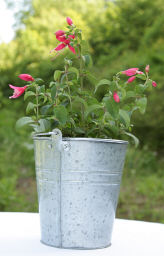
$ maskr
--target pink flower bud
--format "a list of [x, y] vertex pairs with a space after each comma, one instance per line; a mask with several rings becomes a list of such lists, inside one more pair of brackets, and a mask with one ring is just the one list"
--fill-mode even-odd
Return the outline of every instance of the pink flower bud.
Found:
[[120, 73], [124, 74], [128, 76], [132, 76], [135, 75], [139, 68], [131, 68], [126, 70], [125, 70]]
[[8, 98], [17, 98], [23, 94], [27, 87], [28, 86], [20, 87], [16, 87], [10, 84], [9, 83], [9, 87], [13, 89], [14, 91], [13, 95]]
[[70, 24], [70, 27], [73, 23], [72, 19], [69, 17], [67, 17], [66, 20], [69, 26]]
[[136, 74], [145, 74], [141, 71], [137, 71]]
[[119, 101], [120, 103], [120, 99], [118, 94], [116, 93], [118, 92], [114, 92], [113, 95], [114, 101], [118, 103]]
[[154, 81], [152, 81], [152, 85], [153, 87], [157, 87], [157, 83]]
[[63, 30], [57, 30], [59, 31], [55, 32], [56, 37], [62, 36], [66, 34], [65, 33]]
[[148, 73], [149, 73], [149, 70], [150, 66], [148, 64], [145, 68], [145, 72]]
[[134, 76], [130, 77], [127, 81], [127, 83], [130, 83], [134, 81], [136, 77]]
[[20, 74], [18, 77], [23, 80], [26, 81], [34, 81], [34, 79], [31, 75], [27, 74]]

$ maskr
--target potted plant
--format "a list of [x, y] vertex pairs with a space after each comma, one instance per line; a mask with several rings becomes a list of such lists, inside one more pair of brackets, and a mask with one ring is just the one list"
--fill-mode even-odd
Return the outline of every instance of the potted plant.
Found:
[[[147, 102], [145, 91], [152, 86], [157, 87], [156, 83], [149, 78], [149, 65], [147, 65], [144, 73], [137, 68], [131, 68], [117, 73], [112, 80], [104, 79], [98, 82], [89, 71], [92, 63], [90, 55], [85, 52], [86, 43], [82, 37], [82, 31], [75, 26], [70, 18], [67, 18], [67, 31], [60, 30], [55, 33], [57, 39], [60, 43], [53, 51], [59, 54], [66, 46], [73, 53], [71, 58], [64, 58], [64, 69], [54, 71], [54, 80], [46, 87], [43, 80], [27, 74], [22, 74], [18, 76], [28, 83], [23, 87], [17, 87], [9, 85], [14, 91], [12, 98], [16, 98], [24, 93], [24, 100], [28, 101], [26, 112], [27, 116], [17, 120], [17, 127], [28, 125], [34, 130], [33, 139], [34, 137], [37, 184], [41, 225], [41, 241], [48, 245], [63, 248], [92, 249], [105, 247], [111, 245], [111, 237], [122, 173], [125, 155], [128, 142], [120, 139], [130, 136], [137, 146], [138, 140], [132, 133], [132, 126], [131, 119], [133, 112], [139, 110], [142, 115], [145, 111]], [[97, 93], [101, 86], [106, 86], [105, 94], [101, 97]], [[96, 82], [95, 87], [89, 88], [90, 80]]]

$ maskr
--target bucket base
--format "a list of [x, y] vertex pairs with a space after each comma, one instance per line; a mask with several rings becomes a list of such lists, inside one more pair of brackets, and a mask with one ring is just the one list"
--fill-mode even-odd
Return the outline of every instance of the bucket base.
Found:
[[60, 247], [51, 245], [46, 243], [41, 240], [40, 241], [41, 243], [47, 246], [48, 246], [61, 249], [65, 249], [80, 250], [88, 250], [103, 249], [111, 246], [111, 243], [106, 246], [98, 247], [91, 248], [79, 247]]

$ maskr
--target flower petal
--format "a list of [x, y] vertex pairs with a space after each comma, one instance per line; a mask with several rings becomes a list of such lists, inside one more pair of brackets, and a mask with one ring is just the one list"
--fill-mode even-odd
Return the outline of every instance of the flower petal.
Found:
[[26, 81], [34, 81], [34, 79], [31, 75], [27, 74], [20, 74], [18, 77], [23, 80]]
[[75, 35], [68, 35], [69, 38], [75, 39]]
[[157, 83], [154, 81], [152, 81], [152, 85], [153, 87], [157, 87]]
[[141, 71], [137, 71], [136, 74], [145, 74]]
[[118, 94], [116, 93], [118, 92], [115, 92], [113, 93], [113, 97], [115, 101], [116, 102], [118, 102], [116, 103], [120, 102], [120, 99]]
[[59, 51], [66, 47], [66, 44], [62, 43], [58, 45], [54, 50]]
[[72, 47], [69, 43], [68, 45], [69, 49], [75, 54], [76, 54], [74, 47]]
[[56, 36], [56, 39], [61, 42], [65, 42], [66, 38], [65, 34], [64, 36]]
[[62, 36], [66, 34], [65, 33], [63, 30], [59, 30], [55, 32], [56, 37]]
[[9, 87], [13, 89], [16, 89], [18, 87], [12, 86], [14, 85], [9, 84]]
[[27, 87], [28, 86], [20, 87], [16, 87], [10, 84], [9, 87], [10, 85], [10, 89], [11, 87], [14, 91], [13, 95], [8, 98], [17, 98], [23, 94]]
[[73, 23], [72, 19], [69, 17], [67, 17], [66, 20], [69, 26], [70, 24], [70, 27]]
[[137, 77], [134, 76], [130, 77], [127, 81], [127, 83], [129, 83], [133, 82], [136, 78]]
[[148, 73], [149, 73], [150, 66], [148, 64], [145, 68], [145, 72]]
[[136, 72], [140, 69], [138, 68], [132, 68], [125, 70], [120, 73], [124, 74], [128, 76], [132, 76], [136, 74]]

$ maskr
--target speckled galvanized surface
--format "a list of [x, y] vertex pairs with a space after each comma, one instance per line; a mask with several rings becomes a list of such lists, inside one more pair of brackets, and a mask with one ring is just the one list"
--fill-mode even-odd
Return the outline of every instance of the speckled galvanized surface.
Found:
[[56, 128], [52, 133], [44, 134], [34, 137], [36, 169], [40, 219], [41, 223], [41, 241], [48, 245], [63, 248], [88, 249], [92, 249], [105, 247], [111, 245], [111, 236], [120, 187], [122, 172], [127, 145], [127, 141], [92, 139], [78, 138], [72, 139], [62, 138], [61, 132]]

